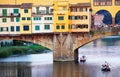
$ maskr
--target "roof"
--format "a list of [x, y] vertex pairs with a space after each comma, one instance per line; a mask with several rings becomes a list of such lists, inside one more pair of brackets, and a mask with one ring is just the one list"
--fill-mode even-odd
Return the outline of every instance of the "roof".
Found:
[[20, 8], [22, 6], [20, 5], [15, 5], [11, 4], [13, 5], [7, 4], [0, 4], [0, 8], [15, 8], [13, 7]]
[[21, 8], [32, 8], [32, 3], [22, 3], [21, 6]]
[[0, 8], [32, 8], [32, 3], [22, 3], [21, 5], [9, 4], [0, 4]]
[[70, 7], [91, 7], [91, 3], [78, 3], [76, 4], [70, 4]]

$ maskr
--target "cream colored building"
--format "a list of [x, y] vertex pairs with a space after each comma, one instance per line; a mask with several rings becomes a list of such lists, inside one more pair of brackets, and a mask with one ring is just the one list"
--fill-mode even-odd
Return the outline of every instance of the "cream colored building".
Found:
[[50, 4], [50, 6], [44, 6], [40, 5], [38, 6], [33, 6], [32, 11], [32, 33], [53, 33], [53, 8]]
[[13, 35], [17, 34], [20, 34], [20, 5], [0, 5], [0, 32], [1, 36], [3, 34], [12, 34], [10, 35], [15, 34]]

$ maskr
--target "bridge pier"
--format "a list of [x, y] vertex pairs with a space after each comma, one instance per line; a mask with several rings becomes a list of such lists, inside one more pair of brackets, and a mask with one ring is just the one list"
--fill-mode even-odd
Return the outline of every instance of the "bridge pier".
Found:
[[54, 61], [73, 61], [74, 59], [74, 49], [73, 51], [74, 47], [73, 49], [74, 45], [73, 47], [74, 43], [70, 33], [60, 33], [58, 34], [54, 34], [54, 39], [53, 37], [54, 43], [54, 44], [53, 48], [54, 46], [53, 51], [53, 57]]

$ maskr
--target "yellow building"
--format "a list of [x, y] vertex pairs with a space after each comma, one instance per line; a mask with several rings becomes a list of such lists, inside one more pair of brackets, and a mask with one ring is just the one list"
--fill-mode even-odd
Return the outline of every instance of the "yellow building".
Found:
[[12, 4], [16, 4], [29, 3], [33, 3], [35, 5], [52, 5], [54, 1], [69, 1], [69, 3], [75, 4], [73, 3], [78, 3], [82, 2], [82, 3], [86, 2], [90, 2], [92, 0], [0, 0], [0, 4], [9, 4], [7, 3]]
[[104, 14], [104, 18], [103, 23], [108, 24], [108, 25], [111, 24], [120, 24], [120, 0], [91, 0], [91, 3], [94, 15], [95, 13], [100, 14]]
[[78, 3], [76, 4], [71, 4], [70, 7], [69, 22], [69, 26], [70, 32], [89, 32], [91, 27], [91, 13], [90, 8], [91, 10], [91, 4], [89, 3]]
[[32, 18], [31, 20], [32, 16], [32, 4], [30, 3], [23, 3], [21, 6], [20, 14], [21, 14], [20, 28], [21, 34], [28, 34], [32, 33]]
[[53, 17], [54, 15], [54, 32], [68, 32], [68, 26], [69, 22], [68, 18], [69, 14], [69, 5], [68, 1], [55, 1], [53, 5], [54, 10], [53, 15], [54, 13]]

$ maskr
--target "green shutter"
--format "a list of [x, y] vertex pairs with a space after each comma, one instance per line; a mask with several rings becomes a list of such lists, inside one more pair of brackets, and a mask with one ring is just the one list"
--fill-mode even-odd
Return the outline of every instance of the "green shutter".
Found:
[[49, 7], [46, 7], [46, 14], [49, 14]]
[[13, 9], [14, 13], [19, 13], [19, 9]]
[[29, 17], [27, 17], [27, 20], [31, 20], [31, 18]]
[[16, 17], [16, 22], [20, 22], [20, 18], [18, 17]]
[[36, 25], [35, 28], [35, 30], [40, 30], [40, 26], [38, 25]]
[[2, 22], [7, 22], [7, 20], [8, 19], [4, 18], [3, 17]]
[[3, 9], [2, 11], [2, 15], [5, 16], [7, 16], [7, 9]]
[[46, 30], [50, 29], [50, 25], [45, 25], [45, 30]]
[[12, 22], [14, 22], [14, 18], [12, 16], [11, 21]]
[[24, 9], [24, 13], [28, 13], [28, 9]]

